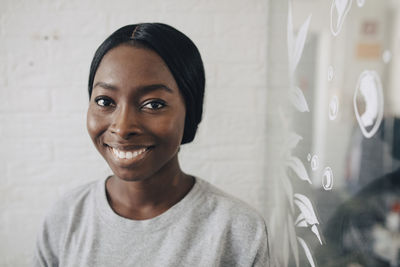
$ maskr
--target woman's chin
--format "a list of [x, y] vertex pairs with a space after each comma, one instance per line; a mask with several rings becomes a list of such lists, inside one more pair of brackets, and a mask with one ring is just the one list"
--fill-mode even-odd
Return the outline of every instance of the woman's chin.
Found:
[[114, 177], [117, 179], [127, 182], [136, 182], [145, 180], [146, 179], [142, 176], [132, 174], [124, 173], [118, 173], [114, 172]]

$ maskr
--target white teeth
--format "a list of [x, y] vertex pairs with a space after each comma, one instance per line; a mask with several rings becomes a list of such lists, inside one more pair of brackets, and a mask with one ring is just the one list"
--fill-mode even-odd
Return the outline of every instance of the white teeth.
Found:
[[146, 151], [146, 148], [143, 148], [139, 150], [131, 151], [122, 151], [115, 148], [113, 148], [111, 149], [114, 155], [115, 156], [120, 159], [131, 159], [138, 156], [139, 155]]

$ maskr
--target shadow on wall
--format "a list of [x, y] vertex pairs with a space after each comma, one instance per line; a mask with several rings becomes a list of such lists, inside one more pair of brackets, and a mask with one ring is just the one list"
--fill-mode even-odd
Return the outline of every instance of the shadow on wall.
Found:
[[[357, 179], [358, 185], [363, 187], [355, 196], [341, 205], [336, 211], [327, 224], [325, 232], [326, 245], [319, 247], [315, 254], [321, 266], [400, 266], [400, 167], [397, 170], [388, 174], [370, 181], [364, 186], [366, 180], [362, 177], [362, 172]], [[386, 119], [380, 130], [380, 140], [386, 140], [385, 136], [389, 136], [393, 143], [391, 147], [391, 154], [394, 159], [400, 160], [400, 118], [393, 119]], [[379, 141], [377, 138], [371, 142], [361, 142], [363, 151], [363, 154], [369, 154], [374, 155], [377, 162], [382, 161], [380, 153], [375, 153], [370, 148], [374, 147], [373, 143]], [[369, 166], [373, 169], [375, 165], [371, 165], [361, 159], [360, 166]], [[388, 131], [385, 129], [393, 129], [393, 131]]]

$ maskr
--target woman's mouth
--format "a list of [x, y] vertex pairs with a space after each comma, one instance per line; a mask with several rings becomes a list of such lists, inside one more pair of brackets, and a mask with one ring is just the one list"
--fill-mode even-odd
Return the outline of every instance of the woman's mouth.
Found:
[[108, 147], [109, 150], [113, 156], [114, 160], [121, 163], [130, 164], [135, 162], [143, 158], [148, 150], [151, 148], [149, 147], [143, 147], [135, 149], [120, 149], [109, 146]]

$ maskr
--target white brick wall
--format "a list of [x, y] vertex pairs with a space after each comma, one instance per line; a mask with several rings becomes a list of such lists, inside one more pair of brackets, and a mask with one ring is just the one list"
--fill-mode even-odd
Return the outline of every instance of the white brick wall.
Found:
[[26, 0], [0, 0], [0, 138], [0, 254], [0, 266], [27, 266], [33, 249], [36, 232], [46, 211], [56, 198], [74, 186], [105, 177], [110, 172], [106, 164], [93, 147], [86, 131], [87, 79], [91, 59], [96, 48], [111, 32], [124, 25], [137, 22], [158, 21], [172, 25], [184, 32], [196, 43], [203, 57], [206, 69], [207, 81], [204, 118], [197, 137], [193, 144], [183, 146], [180, 155], [182, 166], [185, 171], [204, 178], [247, 202], [265, 214], [266, 182], [264, 178], [266, 105], [267, 69], [268, 0], [172, 0], [130, 1]]

